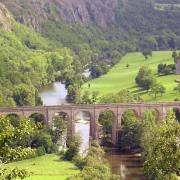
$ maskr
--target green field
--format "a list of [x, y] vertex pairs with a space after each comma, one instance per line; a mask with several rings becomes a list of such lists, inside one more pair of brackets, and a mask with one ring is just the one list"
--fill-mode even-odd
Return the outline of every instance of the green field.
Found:
[[[101, 77], [88, 82], [88, 83], [84, 84], [82, 88], [83, 91], [89, 90], [90, 91], [98, 91], [100, 94], [100, 96], [111, 93], [116, 93], [121, 90], [123, 89], [127, 89], [133, 93], [136, 94], [140, 94], [144, 101], [172, 101], [176, 98], [180, 98], [180, 94], [175, 93], [173, 90], [176, 85], [177, 87], [177, 83], [175, 83], [175, 80], [180, 78], [179, 74], [177, 75], [157, 76], [157, 65], [161, 63], [171, 64], [175, 63], [174, 62], [171, 56], [172, 55], [172, 51], [155, 51], [157, 52], [153, 52], [153, 56], [148, 58], [146, 61], [144, 57], [141, 53], [130, 53], [123, 57], [118, 64], [113, 67], [107, 74]], [[140, 67], [144, 65], [152, 69], [154, 74], [157, 78], [157, 81], [162, 84], [166, 87], [166, 92], [163, 96], [159, 96], [155, 100], [154, 97], [148, 95], [146, 92], [139, 90], [135, 83], [135, 78], [138, 72]], [[129, 68], [126, 68], [126, 64], [129, 64]], [[88, 84], [90, 84], [90, 88], [88, 88]]]
[[168, 3], [164, 4], [160, 3], [155, 3], [155, 9], [158, 10], [163, 11], [168, 9], [169, 10], [176, 10], [180, 9], [180, 4], [176, 3], [178, 4], [166, 4]]
[[59, 156], [58, 156], [54, 154], [50, 154], [52, 155], [47, 155], [31, 159], [7, 164], [8, 167], [17, 167], [22, 169], [26, 169], [34, 174], [30, 177], [25, 179], [28, 180], [65, 180], [66, 178], [71, 176], [77, 173], [79, 173], [79, 171], [72, 163], [65, 161], [63, 161], [59, 160]]

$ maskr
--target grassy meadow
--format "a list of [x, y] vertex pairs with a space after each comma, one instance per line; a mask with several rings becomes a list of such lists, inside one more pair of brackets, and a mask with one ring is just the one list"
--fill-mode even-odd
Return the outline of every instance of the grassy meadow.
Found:
[[[157, 51], [152, 53], [154, 54], [146, 60], [142, 54], [138, 52], [128, 54], [121, 59], [119, 63], [114, 66], [107, 74], [99, 78], [90, 81], [83, 85], [82, 90], [85, 91], [87, 90], [92, 91], [98, 91], [100, 94], [100, 96], [105, 95], [111, 93], [116, 93], [121, 90], [123, 89], [127, 89], [131, 92], [135, 94], [140, 94], [144, 101], [172, 101], [176, 98], [180, 98], [180, 95], [173, 91], [174, 87], [178, 85], [175, 82], [175, 80], [180, 78], [180, 75], [176, 75], [158, 76], [157, 73], [157, 68], [158, 64], [173, 64], [174, 62], [171, 56], [172, 56], [172, 51]], [[135, 78], [141, 66], [147, 66], [152, 69], [153, 72], [156, 77], [157, 81], [158, 82], [164, 85], [166, 89], [166, 93], [162, 96], [158, 96], [155, 100], [153, 96], [148, 95], [148, 93], [139, 89], [136, 85], [135, 80]], [[129, 68], [126, 67], [127, 64], [129, 64]], [[88, 84], [90, 84], [90, 88], [89, 89]]]
[[58, 156], [54, 154], [48, 154], [50, 155], [46, 155], [39, 157], [35, 158], [21, 161], [11, 163], [6, 165], [6, 166], [11, 167], [17, 167], [21, 169], [27, 169], [28, 171], [33, 173], [33, 175], [25, 179], [26, 180], [65, 180], [66, 178], [78, 173], [80, 172], [76, 166], [70, 162], [59, 160], [59, 156]]

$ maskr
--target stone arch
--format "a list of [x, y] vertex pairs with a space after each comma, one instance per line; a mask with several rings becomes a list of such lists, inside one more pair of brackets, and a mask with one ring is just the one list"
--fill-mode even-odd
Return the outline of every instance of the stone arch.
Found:
[[81, 114], [87, 116], [86, 119], [87, 121], [91, 121], [92, 119], [92, 113], [90, 111], [84, 110], [79, 110], [74, 112], [74, 117], [73, 121], [77, 121], [77, 116]]
[[9, 113], [4, 116], [8, 117], [13, 116], [19, 117], [21, 116], [17, 113]]
[[1, 114], [7, 117], [7, 116], [12, 115], [16, 115], [20, 117], [24, 115], [22, 113], [17, 111], [18, 112], [12, 112], [14, 111], [10, 112], [2, 112]]

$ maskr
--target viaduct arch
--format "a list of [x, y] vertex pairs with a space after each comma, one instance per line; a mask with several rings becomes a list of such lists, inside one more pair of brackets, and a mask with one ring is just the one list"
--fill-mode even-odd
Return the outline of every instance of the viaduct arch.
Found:
[[141, 117], [146, 110], [151, 110], [151, 109], [156, 111], [158, 115], [158, 121], [161, 121], [165, 119], [168, 111], [173, 108], [180, 109], [180, 102], [168, 102], [164, 103], [132, 103], [110, 104], [104, 104], [82, 105], [72, 105], [50, 106], [28, 107], [5, 108], [0, 108], [0, 114], [7, 115], [12, 114], [16, 114], [20, 116], [29, 117], [34, 113], [38, 113], [44, 115], [45, 119], [45, 124], [48, 126], [52, 126], [52, 122], [53, 116], [57, 113], [62, 112], [67, 114], [69, 118], [68, 122], [70, 129], [69, 133], [71, 137], [75, 132], [74, 124], [75, 122], [75, 116], [80, 112], [85, 112], [89, 113], [90, 117], [90, 135], [93, 139], [97, 139], [98, 137], [97, 127], [99, 116], [103, 111], [109, 110], [113, 113], [114, 117], [112, 124], [112, 144], [116, 144], [117, 140], [118, 132], [121, 125], [121, 121], [123, 113], [128, 110], [133, 110], [135, 113], [137, 117]]

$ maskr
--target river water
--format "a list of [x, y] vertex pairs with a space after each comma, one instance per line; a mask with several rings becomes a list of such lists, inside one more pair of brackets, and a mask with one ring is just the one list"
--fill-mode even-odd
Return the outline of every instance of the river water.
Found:
[[[140, 154], [123, 154], [117, 151], [112, 150], [106, 153], [106, 157], [111, 166], [112, 172], [115, 174], [120, 175], [122, 180], [144, 180], [141, 169], [141, 163], [140, 158], [141, 160]], [[66, 102], [67, 91], [65, 87], [65, 85], [60, 82], [56, 82], [49, 85], [45, 86], [40, 89], [40, 96], [43, 102], [43, 105], [51, 106], [52, 105], [57, 105], [68, 104], [67, 100]], [[86, 154], [89, 144], [90, 124], [89, 122], [90, 120], [87, 114], [82, 112], [77, 115], [75, 121], [76, 121], [75, 126], [75, 132], [80, 134], [82, 139], [81, 152], [82, 154]]]

